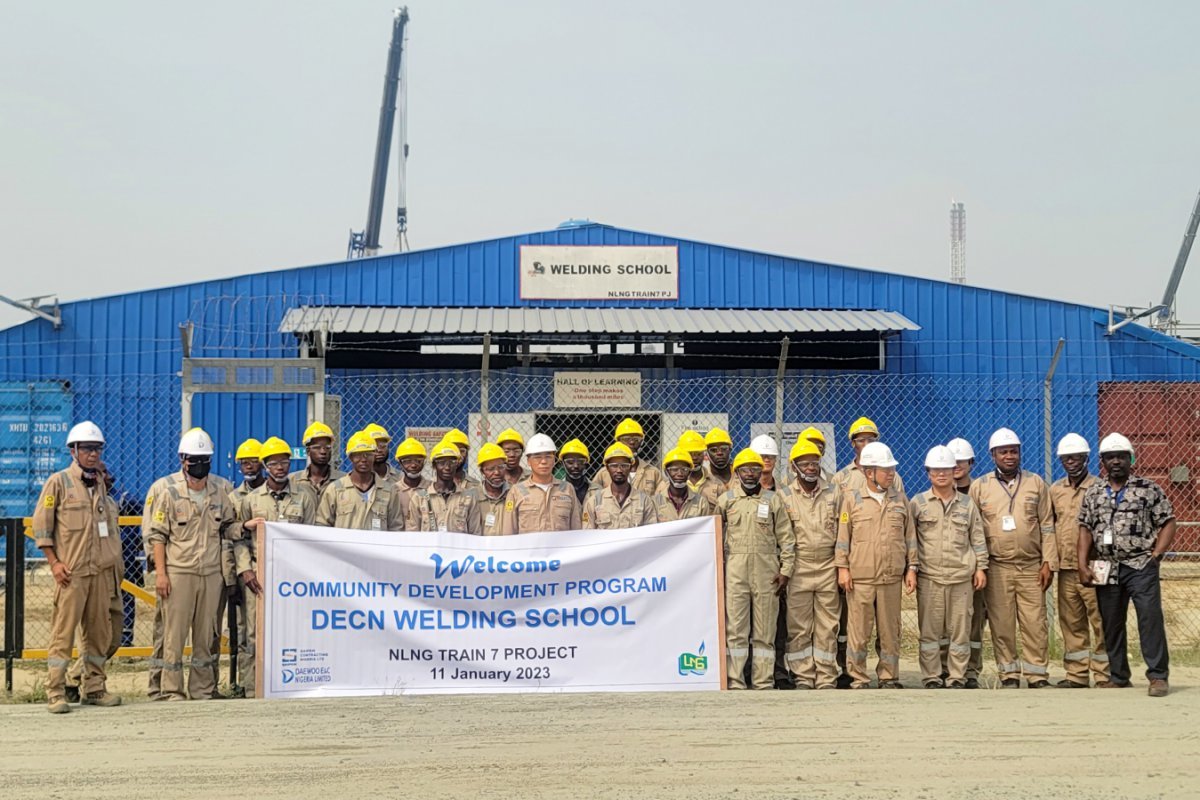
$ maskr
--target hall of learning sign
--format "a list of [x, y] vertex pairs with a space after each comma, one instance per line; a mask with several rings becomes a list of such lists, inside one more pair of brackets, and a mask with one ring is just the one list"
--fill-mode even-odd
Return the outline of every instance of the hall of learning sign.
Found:
[[670, 300], [679, 298], [678, 248], [674, 246], [585, 246], [521, 245], [519, 267], [520, 295], [522, 299], [579, 300], [627, 299], [632, 300]]
[[258, 655], [259, 697], [282, 698], [421, 693], [451, 693], [717, 690], [725, 685], [719, 530], [714, 518], [706, 517], [622, 530], [527, 534], [502, 537], [478, 537], [454, 533], [385, 533], [269, 523], [258, 554], [264, 589]]

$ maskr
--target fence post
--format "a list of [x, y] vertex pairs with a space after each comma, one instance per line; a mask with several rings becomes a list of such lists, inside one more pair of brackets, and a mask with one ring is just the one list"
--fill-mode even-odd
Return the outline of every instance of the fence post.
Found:
[[480, 423], [482, 440], [486, 442], [491, 440], [489, 416], [490, 368], [490, 358], [491, 336], [490, 331], [483, 334], [480, 394]]
[[[790, 341], [789, 337], [784, 337], [781, 342], [781, 346], [776, 379], [775, 396], [775, 439], [782, 453], [786, 452], [783, 442], [784, 406], [784, 379]], [[785, 463], [785, 458], [778, 459], [779, 464]]]
[[13, 660], [19, 656], [24, 648], [24, 557], [25, 547], [22, 520], [9, 518], [0, 521], [6, 545], [5, 622], [5, 691], [11, 695], [13, 687]]
[[[1065, 339], [1059, 338], [1043, 384], [1043, 422], [1044, 478], [1047, 485], [1051, 484], [1052, 474], [1052, 381], [1064, 347]], [[1048, 590], [1045, 593], [1045, 602], [1048, 625], [1048, 647], [1053, 648], [1056, 638], [1055, 632], [1057, 615], [1052, 591]]]

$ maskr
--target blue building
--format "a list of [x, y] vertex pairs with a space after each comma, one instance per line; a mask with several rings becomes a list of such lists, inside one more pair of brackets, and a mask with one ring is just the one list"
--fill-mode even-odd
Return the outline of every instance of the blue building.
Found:
[[[1108, 311], [1065, 302], [763, 253], [589, 223], [571, 223], [553, 230], [405, 253], [206, 281], [63, 304], [60, 327], [38, 318], [0, 332], [0, 412], [5, 418], [0, 448], [0, 505], [5, 516], [25, 514], [42, 477], [61, 457], [67, 422], [90, 417], [105, 429], [111, 444], [106, 456], [123, 487], [140, 494], [155, 476], [175, 468], [174, 446], [185, 416], [214, 435], [219, 470], [233, 477], [232, 453], [243, 438], [279, 435], [296, 445], [310, 417], [328, 417], [344, 436], [371, 420], [383, 423], [397, 438], [459, 426], [480, 441], [509, 424], [550, 430], [557, 438], [581, 428], [601, 447], [612, 419], [635, 411], [647, 427], [649, 445], [661, 453], [683, 426], [724, 422], [740, 447], [754, 434], [813, 422], [831, 433], [832, 461], [847, 463], [845, 427], [863, 413], [877, 421], [901, 460], [905, 481], [921, 482], [920, 461], [927, 447], [961, 434], [972, 441], [986, 470], [986, 437], [999, 424], [1013, 427], [1026, 443], [1026, 467], [1043, 471], [1047, 441], [1074, 429], [1091, 439], [1117, 426], [1134, 436], [1143, 471], [1173, 483], [1178, 498], [1196, 497], [1194, 383], [1200, 375], [1200, 348], [1132, 323], [1110, 334]], [[185, 346], [194, 359], [314, 359], [324, 367], [320, 394], [235, 390], [271, 382], [269, 361], [209, 377], [226, 389], [183, 400]], [[1188, 430], [1162, 415], [1190, 402]], [[1047, 376], [1060, 339], [1064, 344], [1046, 395]], [[196, 362], [188, 380], [214, 369], [211, 362]], [[482, 370], [482, 342], [489, 340], [487, 373]], [[605, 382], [602, 372], [636, 377]], [[593, 374], [573, 382], [571, 372]]]

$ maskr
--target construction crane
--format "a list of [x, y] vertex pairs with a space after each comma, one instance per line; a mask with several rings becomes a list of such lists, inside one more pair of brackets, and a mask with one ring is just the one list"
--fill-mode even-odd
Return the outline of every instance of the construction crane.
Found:
[[406, 137], [406, 84], [404, 42], [409, 15], [406, 6], [394, 11], [392, 35], [389, 45], [373, 167], [366, 225], [363, 231], [350, 231], [347, 258], [373, 256], [379, 252], [384, 200], [391, 147], [395, 126], [398, 95], [402, 100], [400, 106], [400, 138], [398, 158], [398, 184], [397, 235], [399, 249], [404, 250], [407, 245], [407, 214], [405, 188], [405, 163], [409, 152]]
[[1114, 308], [1110, 307], [1109, 321], [1107, 332], [1109, 336], [1129, 324], [1147, 317], [1152, 317], [1149, 321], [1152, 328], [1163, 331], [1175, 331], [1176, 321], [1173, 313], [1176, 296], [1181, 279], [1184, 273], [1197, 232], [1200, 227], [1200, 194], [1198, 194], [1177, 257], [1161, 302], [1148, 308], [1138, 311], [1130, 308], [1124, 319], [1117, 321], [1114, 315]]

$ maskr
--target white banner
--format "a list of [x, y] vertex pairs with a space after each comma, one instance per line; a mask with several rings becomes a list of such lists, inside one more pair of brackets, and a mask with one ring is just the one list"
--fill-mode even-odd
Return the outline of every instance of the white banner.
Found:
[[617, 408], [632, 409], [641, 407], [641, 374], [637, 372], [555, 372], [554, 377], [554, 408]]
[[715, 519], [708, 517], [624, 530], [529, 534], [504, 537], [479, 537], [453, 533], [377, 533], [268, 522], [260, 558], [264, 587], [258, 652], [262, 697], [280, 698], [422, 693], [450, 693], [716, 690], [724, 686], [723, 610], [718, 567], [720, 543]]
[[520, 295], [522, 299], [585, 300], [623, 299], [640, 300], [660, 300], [679, 299], [678, 247], [672, 246], [585, 246], [521, 245], [519, 271]]

